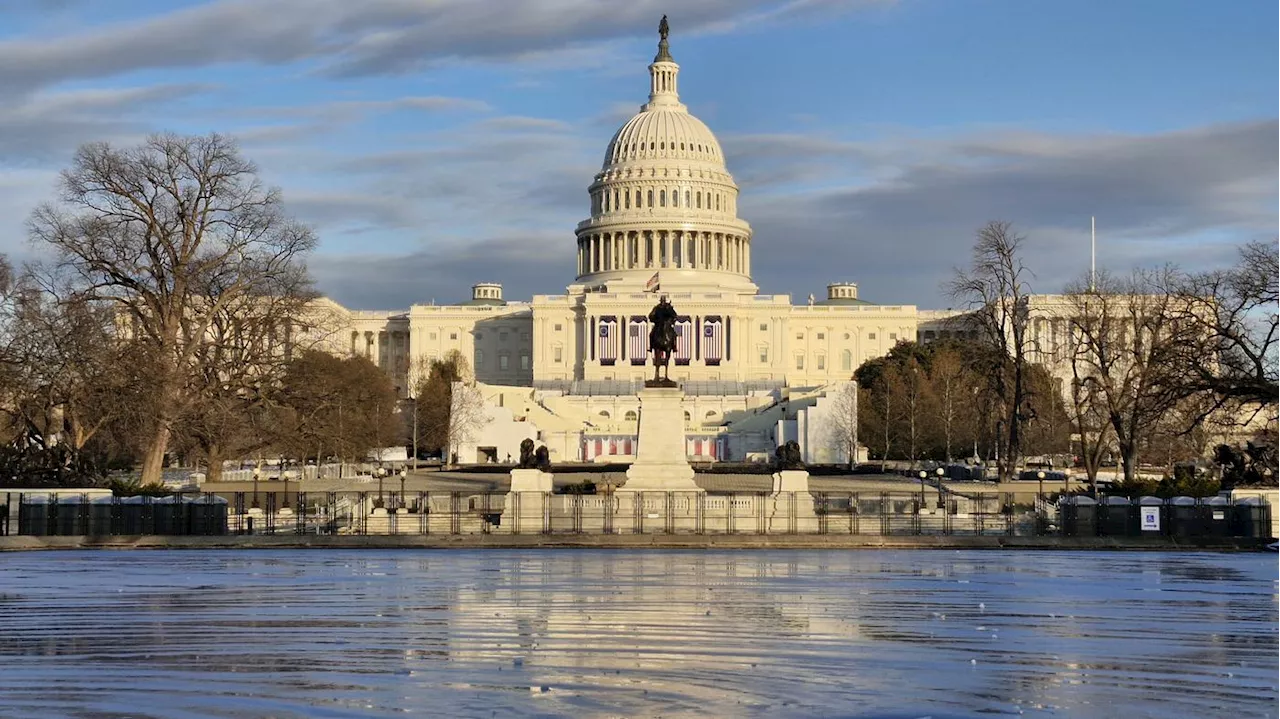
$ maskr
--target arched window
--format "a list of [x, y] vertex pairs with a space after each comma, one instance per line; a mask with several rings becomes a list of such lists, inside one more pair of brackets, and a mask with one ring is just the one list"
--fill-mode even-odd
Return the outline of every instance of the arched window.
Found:
[[605, 410], [601, 410], [598, 414], [601, 418], [605, 419], [609, 419], [611, 417], [610, 416], [609, 412]]
[[636, 412], [632, 410], [629, 410], [625, 413], [624, 418], [627, 421], [635, 421], [639, 418]]
[[651, 189], [647, 191], [647, 199], [648, 201], [647, 206], [651, 209], [654, 205], [654, 193]]
[[659, 203], [661, 207], [666, 207], [666, 190], [659, 190]]
[[691, 207], [691, 193], [689, 190], [685, 190], [685, 198], [684, 196], [685, 207]]
[[626, 209], [631, 209], [631, 197], [628, 191], [625, 195], [625, 205]]
[[696, 205], [698, 209], [702, 209], [702, 194], [700, 191], [696, 193]]
[[719, 211], [720, 209], [720, 195], [717, 193], [715, 196], [715, 210]]
[[692, 419], [691, 416], [690, 412], [686, 411], [682, 414], [684, 415], [684, 420], [686, 423], [690, 423]]
[[649, 144], [649, 148], [651, 151], [655, 149], [655, 143], [651, 141]]
[[642, 191], [638, 189], [635, 192], [635, 205], [637, 209], [642, 208]]
[[673, 190], [671, 194], [672, 204], [673, 207], [679, 207], [679, 189]]
[[619, 192], [616, 188], [613, 192], [613, 199], [612, 204], [616, 211], [619, 205]]
[[715, 410], [710, 410], [706, 412], [705, 417], [708, 418], [714, 418], [717, 414]]

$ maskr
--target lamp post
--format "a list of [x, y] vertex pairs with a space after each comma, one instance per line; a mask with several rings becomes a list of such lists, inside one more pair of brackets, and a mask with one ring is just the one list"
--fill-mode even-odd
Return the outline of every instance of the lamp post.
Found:
[[937, 481], [937, 490], [938, 494], [937, 507], [942, 510], [945, 506], [943, 492], [942, 480], [946, 473], [946, 471], [943, 467], [939, 467], [936, 469]]
[[376, 471], [378, 478], [378, 496], [379, 502], [383, 502], [383, 482], [385, 475], [385, 471], [382, 467], [378, 467]]
[[284, 484], [282, 509], [289, 509], [288, 488], [288, 484], [289, 480], [287, 472], [282, 467], [280, 471], [280, 476]]
[[400, 507], [403, 508], [407, 506], [405, 500], [405, 485], [407, 477], [407, 467], [402, 467], [402, 468], [399, 474], [400, 484]]
[[920, 497], [919, 504], [922, 509], [925, 505], [924, 494], [925, 481], [928, 476], [928, 471], [920, 470], [918, 474], [920, 482]]
[[253, 491], [252, 508], [259, 508], [259, 487], [258, 485], [260, 477], [260, 469], [255, 468], [252, 475], [253, 487]]
[[1046, 476], [1045, 472], [1042, 470], [1037, 472], [1037, 477], [1039, 484], [1039, 494], [1041, 499], [1043, 500], [1043, 482]]

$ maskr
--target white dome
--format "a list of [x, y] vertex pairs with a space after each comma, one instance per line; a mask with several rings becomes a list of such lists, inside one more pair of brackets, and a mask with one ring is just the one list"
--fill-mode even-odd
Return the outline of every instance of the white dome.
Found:
[[625, 123], [617, 132], [608, 145], [603, 164], [606, 171], [612, 165], [629, 161], [655, 159], [708, 161], [723, 166], [724, 158], [719, 143], [711, 131], [702, 121], [680, 108], [644, 109]]
[[677, 81], [680, 68], [669, 54], [665, 33], [650, 69], [650, 100], [614, 134], [606, 150], [602, 168], [588, 189], [591, 200], [591, 216], [578, 224], [578, 282], [594, 287], [605, 286], [620, 292], [646, 288], [656, 272], [661, 287], [754, 294], [757, 289], [750, 279], [750, 226], [737, 216], [738, 187], [726, 168], [723, 151], [711, 130], [679, 101]]

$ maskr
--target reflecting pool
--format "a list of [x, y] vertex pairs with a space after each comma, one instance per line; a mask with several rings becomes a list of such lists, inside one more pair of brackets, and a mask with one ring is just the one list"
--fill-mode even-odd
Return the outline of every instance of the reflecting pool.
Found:
[[505, 716], [922, 717], [1007, 716], [1240, 717], [1275, 716], [1277, 697], [1277, 563], [1275, 554], [979, 551], [656, 551], [558, 550], [367, 550], [55, 552], [0, 554], [0, 716], [311, 717], [366, 716]]

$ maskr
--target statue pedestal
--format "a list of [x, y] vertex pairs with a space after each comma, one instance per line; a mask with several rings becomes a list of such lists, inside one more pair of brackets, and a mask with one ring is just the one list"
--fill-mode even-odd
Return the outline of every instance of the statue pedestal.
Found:
[[548, 515], [552, 501], [553, 481], [553, 474], [536, 469], [514, 469], [510, 471], [511, 481], [510, 489], [506, 496], [501, 524], [502, 531], [514, 533], [537, 533], [544, 530], [544, 520]]
[[773, 474], [772, 492], [765, 500], [765, 516], [767, 523], [767, 532], [771, 534], [792, 533], [813, 533], [818, 531], [818, 519], [814, 509], [813, 498], [809, 491], [809, 473], [804, 470], [781, 470]]
[[683, 391], [678, 387], [646, 387], [639, 394], [640, 407], [636, 458], [627, 472], [627, 480], [618, 492], [660, 491], [703, 492], [693, 481], [694, 472], [687, 459], [685, 425], [682, 403]]

